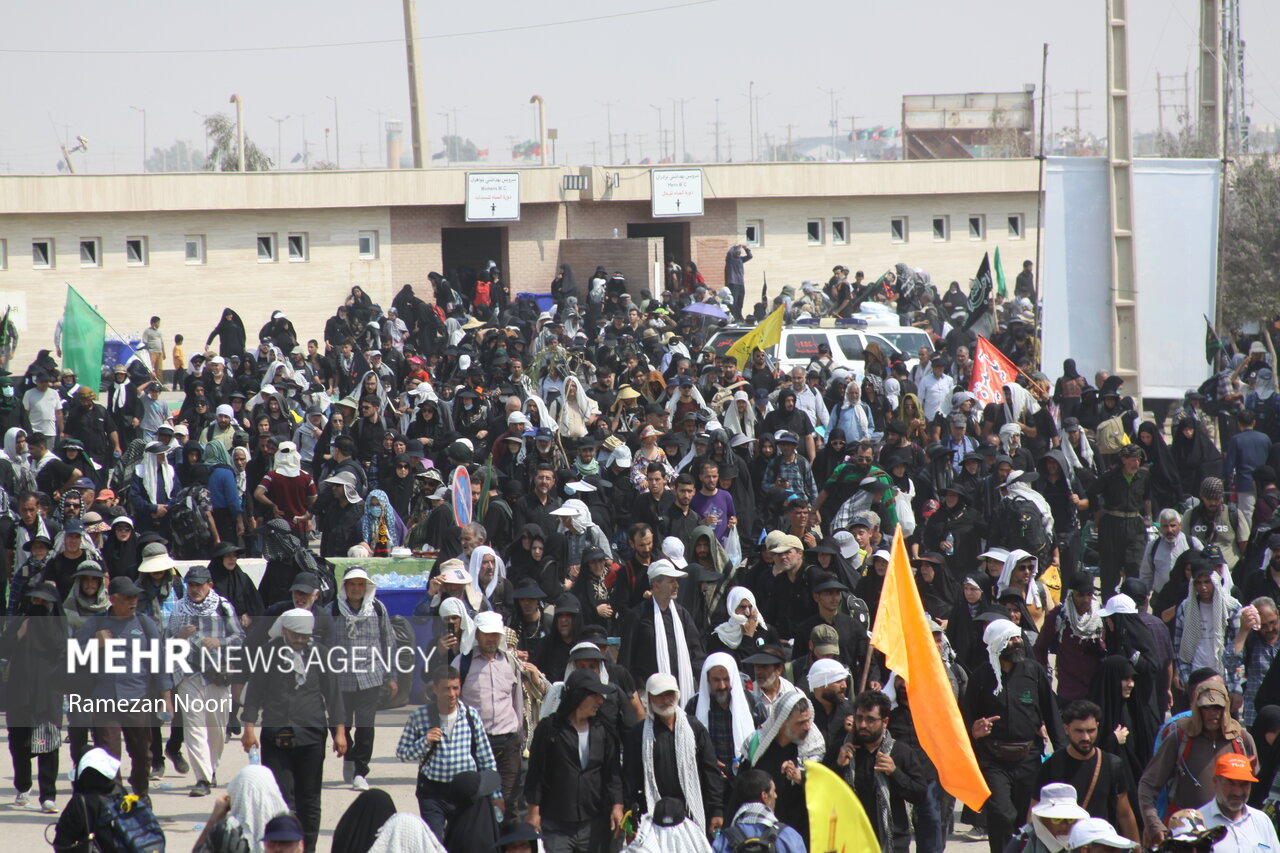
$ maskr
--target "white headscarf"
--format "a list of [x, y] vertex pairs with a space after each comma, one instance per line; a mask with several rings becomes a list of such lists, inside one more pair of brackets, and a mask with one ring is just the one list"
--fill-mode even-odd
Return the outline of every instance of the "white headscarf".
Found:
[[[471, 554], [468, 571], [471, 576], [473, 585], [477, 591], [483, 594], [484, 598], [492, 600], [493, 595], [499, 583], [506, 575], [506, 564], [493, 548], [483, 545], [475, 548]], [[482, 591], [479, 586], [482, 560], [485, 555], [491, 555], [495, 561], [495, 568], [494, 575]]]
[[530, 411], [536, 409], [539, 416], [539, 422], [537, 426], [540, 428], [544, 427], [556, 432], [559, 428], [559, 424], [551, 416], [544, 401], [541, 397], [532, 394], [525, 402], [523, 408], [526, 415], [529, 415]]
[[[686, 713], [679, 704], [682, 694], [678, 694], [674, 718], [673, 736], [678, 779], [684, 798], [688, 815], [699, 827], [705, 828], [706, 823], [700, 776], [696, 761], [696, 739]], [[660, 798], [658, 791], [654, 761], [654, 722], [655, 716], [649, 706], [649, 695], [646, 688], [645, 697], [646, 718], [642, 725], [642, 766], [645, 800], [651, 812]]]
[[[552, 684], [544, 697], [539, 715], [539, 720], [548, 717], [555, 713], [559, 706], [563, 694], [564, 682], [576, 669], [575, 662], [572, 658], [573, 653], [582, 649], [598, 649], [593, 642], [585, 641], [576, 644], [571, 648], [570, 655], [564, 671], [564, 680]], [[609, 684], [608, 668], [602, 665], [599, 672], [599, 678], [603, 684]]]
[[359, 625], [374, 615], [375, 607], [376, 584], [372, 578], [353, 578], [366, 580], [366, 587], [359, 611], [353, 611], [345, 593], [345, 585], [346, 579], [344, 576], [342, 592], [336, 597], [339, 613], [346, 619], [346, 631], [348, 639], [355, 639]]
[[297, 477], [301, 472], [301, 458], [295, 444], [290, 441], [280, 442], [274, 458], [274, 472], [290, 478]]
[[264, 846], [261, 840], [267, 822], [277, 816], [288, 813], [289, 809], [280, 792], [273, 773], [266, 767], [259, 765], [246, 765], [228, 782], [227, 789], [231, 804], [231, 811], [227, 818], [228, 826], [240, 826], [252, 853], [262, 853]]
[[175, 491], [176, 476], [173, 467], [169, 462], [165, 452], [152, 452], [148, 450], [144, 454], [143, 460], [136, 465], [135, 472], [142, 481], [144, 491], [149, 501], [153, 504], [161, 503], [161, 497], [158, 492], [160, 471], [163, 471], [163, 479], [166, 489], [165, 500], [172, 498]]
[[729, 708], [732, 717], [733, 743], [740, 744], [751, 735], [755, 728], [750, 708], [739, 672], [736, 660], [729, 654], [719, 651], [708, 656], [701, 671], [695, 711], [695, 716], [705, 727], [710, 728], [709, 715], [712, 699], [711, 691], [708, 681], [709, 670], [717, 666], [724, 667], [728, 672], [731, 688]]
[[704, 829], [687, 816], [680, 824], [670, 827], [660, 826], [654, 823], [651, 815], [646, 815], [643, 819], [633, 842], [623, 849], [629, 853], [712, 853], [713, 849], [707, 840]]
[[439, 606], [438, 613], [442, 621], [448, 616], [457, 616], [461, 618], [462, 634], [459, 645], [460, 654], [467, 655], [474, 649], [475, 639], [475, 623], [468, 614], [462, 601], [454, 596], [442, 601]]
[[1039, 412], [1041, 407], [1030, 392], [1016, 383], [1010, 383], [1002, 386], [1004, 400], [1003, 405], [1006, 422], [1015, 423], [1028, 416]]
[[[749, 395], [744, 391], [736, 391], [724, 414], [724, 427], [731, 434], [744, 434], [750, 437], [756, 437], [757, 418], [755, 408]], [[745, 416], [739, 413], [737, 403], [740, 399], [747, 403]]]
[[426, 823], [417, 815], [404, 812], [397, 812], [387, 819], [377, 833], [374, 843], [370, 847], [367, 853], [447, 853], [446, 849], [432, 832]]
[[[586, 436], [588, 420], [599, 414], [598, 404], [587, 395], [585, 386], [577, 376], [571, 375], [566, 378], [564, 395], [560, 402], [557, 422], [562, 435], [575, 438]], [[574, 389], [574, 401], [569, 401], [569, 387]]]
[[729, 615], [727, 620], [714, 628], [714, 632], [727, 648], [738, 649], [744, 636], [743, 627], [747, 621], [747, 617], [737, 613], [737, 609], [744, 600], [749, 601], [756, 614], [758, 627], [764, 629], [768, 628], [756, 602], [755, 597], [751, 590], [745, 587], [737, 586], [730, 589], [727, 596], [727, 611]]
[[682, 621], [674, 600], [667, 605], [672, 616], [676, 648], [677, 672], [671, 672], [670, 657], [662, 612], [656, 598], [651, 599], [653, 614], [657, 671], [675, 677], [680, 685], [681, 695], [688, 696], [692, 694], [695, 686], [690, 654]]
[[[1033, 554], [1021, 549], [1013, 549], [1005, 559], [1004, 565], [997, 583], [997, 598], [1010, 588], [1012, 572], [1019, 562], [1029, 559], [1035, 559]], [[1040, 602], [1036, 594], [1038, 584], [1035, 578], [1034, 568], [1025, 593], [1025, 602], [1039, 606]]]
[[[282, 613], [268, 631], [268, 636], [274, 639], [283, 637], [283, 630], [287, 629], [292, 632], [311, 636], [314, 630], [315, 618], [313, 611], [301, 608], [292, 608]], [[286, 643], [282, 647], [282, 654], [288, 657], [292, 664], [292, 672], [297, 686], [301, 687], [307, 680], [306, 666], [301, 654]]]
[[995, 673], [995, 686], [992, 695], [998, 695], [1004, 690], [1004, 684], [1001, 676], [1000, 655], [1012, 639], [1021, 636], [1021, 628], [1008, 619], [996, 619], [991, 622], [984, 631], [983, 640], [987, 648], [989, 663]]

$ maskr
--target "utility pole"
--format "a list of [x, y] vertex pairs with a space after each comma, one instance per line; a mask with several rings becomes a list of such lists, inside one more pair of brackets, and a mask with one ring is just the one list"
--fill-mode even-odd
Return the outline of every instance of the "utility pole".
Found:
[[1082, 109], [1088, 110], [1088, 107], [1081, 107], [1080, 102], [1080, 96], [1090, 94], [1090, 91], [1077, 90], [1065, 92], [1065, 94], [1073, 96], [1074, 102], [1072, 109], [1074, 116], [1074, 126], [1073, 155], [1078, 157], [1083, 145], [1080, 113]]
[[147, 173], [147, 117], [145, 108], [141, 108], [134, 106], [129, 108], [142, 114], [142, 169], [143, 173]]
[[445, 111], [437, 114], [445, 119], [446, 123], [446, 127], [444, 139], [444, 146], [446, 165], [451, 165], [454, 159], [451, 150], [451, 139], [453, 135], [451, 128], [449, 112]]
[[836, 90], [832, 89], [824, 89], [819, 86], [819, 91], [828, 94], [831, 103], [830, 124], [831, 138], [832, 160], [838, 160], [837, 135], [838, 130], [837, 123], [837, 103], [835, 98]]
[[715, 157], [715, 162], [721, 162], [720, 133], [721, 123], [719, 115], [719, 108], [720, 98], [715, 98], [715, 114], [714, 129], [715, 147], [714, 151]]
[[630, 163], [629, 152], [629, 144], [628, 133], [624, 131], [623, 136], [623, 146], [624, 150], [623, 159], [623, 164], [626, 165]]
[[756, 160], [755, 115], [754, 81], [750, 81], [748, 95], [749, 121], [750, 145], [749, 144], [751, 161]]
[[1163, 99], [1162, 76], [1157, 68], [1156, 73], [1157, 82], [1156, 86], [1157, 104], [1157, 153], [1163, 144], [1164, 138], [1163, 109], [1164, 111]]
[[856, 121], [859, 116], [855, 115], [848, 116], [850, 123], [850, 136], [851, 158], [853, 162], [857, 162], [857, 142]]
[[429, 146], [426, 109], [424, 98], [421, 57], [420, 59], [416, 0], [402, 0], [405, 29], [406, 54], [411, 114], [411, 134], [414, 168], [424, 168], [429, 163], [429, 153], [424, 151], [424, 146]]
[[283, 118], [277, 118], [268, 116], [269, 119], [277, 123], [277, 146], [276, 169], [282, 168], [282, 133], [281, 131], [282, 123], [290, 119], [291, 115], [287, 115]]
[[337, 96], [325, 96], [333, 102], [334, 110], [334, 162], [336, 167], [340, 169], [340, 142], [338, 101]]
[[685, 162], [687, 158], [687, 137], [684, 113], [684, 107], [686, 103], [692, 102], [695, 98], [679, 99], [672, 98], [673, 106], [672, 119], [673, 131], [673, 148], [675, 148], [675, 134], [674, 129], [676, 125], [676, 116], [675, 105], [679, 103], [679, 120], [680, 138], [679, 147], [675, 149], [675, 154], [680, 158], [676, 162]]
[[591, 159], [592, 164], [595, 165], [597, 162], [597, 140], [592, 140], [590, 144], [592, 152]]
[[613, 137], [611, 129], [611, 107], [617, 104], [617, 101], [609, 102], [597, 102], [606, 109], [606, 129], [608, 137], [606, 146], [610, 165], [614, 164], [613, 147]]
[[665, 157], [664, 134], [662, 114], [662, 110], [661, 106], [651, 105], [649, 106], [658, 112], [658, 139], [659, 151], [657, 161], [660, 163]]
[[787, 124], [785, 127], [787, 131], [787, 156], [786, 158], [788, 162], [794, 161], [793, 142], [792, 130], [799, 125]]

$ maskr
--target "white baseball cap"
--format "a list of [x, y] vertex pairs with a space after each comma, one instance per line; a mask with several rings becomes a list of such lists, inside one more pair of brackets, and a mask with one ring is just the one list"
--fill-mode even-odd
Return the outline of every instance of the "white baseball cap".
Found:
[[664, 693], [675, 691], [679, 692], [679, 684], [677, 680], [673, 675], [661, 673], [655, 673], [646, 680], [645, 690], [648, 695], [660, 695]]
[[663, 539], [661, 549], [664, 557], [679, 569], [683, 569], [688, 566], [688, 562], [685, 558], [685, 549], [683, 541], [677, 537], [669, 536]]
[[1138, 614], [1135, 602], [1130, 596], [1123, 594], [1116, 594], [1107, 600], [1105, 604], [1099, 611], [1099, 616], [1104, 617], [1120, 614]]
[[652, 561], [647, 570], [648, 579], [651, 581], [659, 577], [685, 578], [687, 573], [678, 569], [669, 560], [663, 559]]
[[1072, 828], [1068, 837], [1067, 847], [1072, 850], [1087, 847], [1092, 844], [1096, 844], [1117, 849], [1128, 850], [1137, 847], [1136, 843], [1122, 836], [1105, 819], [1089, 817], [1078, 821]]

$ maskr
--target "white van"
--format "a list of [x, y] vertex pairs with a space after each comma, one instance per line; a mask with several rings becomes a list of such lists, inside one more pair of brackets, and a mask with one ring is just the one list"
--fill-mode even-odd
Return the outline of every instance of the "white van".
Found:
[[[846, 367], [861, 381], [864, 370], [864, 347], [875, 341], [888, 361], [901, 357], [909, 370], [919, 364], [918, 353], [922, 346], [933, 352], [932, 341], [928, 333], [918, 328], [901, 326], [868, 328], [862, 324], [828, 318], [816, 322], [790, 325], [783, 328], [779, 345], [769, 351], [784, 374], [795, 367], [805, 368], [817, 355], [821, 342], [829, 345], [835, 366]], [[714, 333], [704, 349], [717, 355], [722, 354], [754, 327], [728, 326]]]

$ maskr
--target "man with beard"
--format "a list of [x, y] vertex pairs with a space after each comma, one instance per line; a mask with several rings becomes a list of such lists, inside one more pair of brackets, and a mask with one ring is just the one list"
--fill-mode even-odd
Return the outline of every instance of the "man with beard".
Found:
[[1062, 725], [1068, 744], [1066, 749], [1056, 751], [1040, 768], [1037, 789], [1054, 782], [1072, 785], [1078, 795], [1077, 803], [1093, 817], [1106, 819], [1124, 835], [1134, 841], [1140, 841], [1138, 824], [1128, 795], [1134, 784], [1124, 760], [1119, 756], [1105, 752], [1098, 747], [1099, 723], [1102, 713], [1098, 705], [1088, 700], [1078, 700], [1070, 703], [1062, 710]]
[[[1121, 571], [1130, 576], [1136, 575], [1142, 558], [1151, 517], [1150, 471], [1142, 466], [1143, 451], [1136, 445], [1125, 445], [1118, 453], [1119, 463], [1102, 474], [1088, 490], [1088, 509], [1102, 511], [1098, 526], [1098, 546], [1101, 589], [1104, 596], [1110, 596], [1119, 584]], [[1183, 528], [1191, 527], [1184, 522]]]
[[874, 477], [889, 485], [890, 479], [887, 473], [872, 464], [875, 453], [874, 443], [863, 441], [851, 447], [851, 453], [841, 464], [837, 465], [820, 489], [814, 507], [815, 513], [821, 513], [822, 509], [829, 501], [831, 505], [824, 517], [832, 518], [842, 505], [857, 491], [860, 483], [868, 477]]
[[690, 818], [703, 829], [715, 833], [723, 824], [723, 781], [710, 735], [701, 722], [681, 709], [679, 685], [673, 676], [655, 672], [646, 682], [645, 689], [648, 714], [645, 720], [632, 727], [625, 740], [623, 770], [629, 804], [638, 804], [641, 813], [651, 810], [661, 798], [674, 797], [684, 802]]
[[1065, 705], [1088, 697], [1098, 663], [1106, 653], [1102, 641], [1103, 623], [1096, 604], [1092, 576], [1081, 572], [1071, 583], [1069, 594], [1062, 603], [1047, 614], [1033, 650], [1036, 660], [1047, 669], [1049, 653], [1055, 654], [1059, 702]]
[[1045, 728], [1056, 751], [1063, 745], [1063, 735], [1057, 724], [1058, 710], [1048, 674], [1040, 664], [1027, 658], [1020, 628], [1011, 621], [999, 619], [989, 623], [983, 634], [989, 660], [974, 673], [963, 699], [963, 716], [976, 746], [975, 751], [979, 767], [992, 793], [983, 809], [988, 821], [988, 840], [991, 853], [1001, 853], [1026, 813], [1044, 747], [1040, 732]]
[[676, 601], [680, 580], [688, 576], [665, 558], [650, 562], [647, 572], [652, 596], [634, 607], [622, 642], [619, 663], [637, 679], [644, 679], [655, 673], [669, 674], [684, 686], [681, 692], [692, 697], [697, 685], [693, 674], [699, 671], [705, 658], [701, 639], [690, 612]]
[[854, 727], [838, 754], [836, 761], [837, 769], [857, 795], [874, 829], [882, 851], [905, 853], [909, 849], [912, 835], [907, 805], [924, 806], [927, 787], [934, 775], [922, 754], [914, 748], [893, 738], [888, 729], [890, 699], [881, 691], [865, 691], [854, 699]]
[[847, 695], [850, 683], [850, 673], [840, 661], [828, 658], [816, 660], [808, 670], [807, 679], [810, 695], [813, 700], [814, 724], [827, 740], [829, 753], [835, 744], [845, 741], [846, 721], [854, 716], [854, 708]]
[[114, 420], [105, 407], [97, 403], [95, 390], [82, 384], [76, 391], [74, 404], [68, 404], [62, 438], [77, 438], [84, 446], [84, 453], [101, 469], [108, 469], [113, 458], [119, 458], [121, 451], [118, 433]]
[[685, 709], [708, 729], [720, 771], [730, 781], [736, 773], [738, 753], [742, 744], [764, 721], [766, 715], [763, 707], [753, 695], [746, 692], [735, 659], [727, 653], [719, 652], [708, 656], [702, 668], [698, 693], [690, 699]]
[[812, 724], [811, 701], [800, 691], [794, 690], [774, 705], [764, 725], [750, 737], [744, 747], [739, 773], [751, 769], [762, 770], [772, 777], [777, 787], [778, 797], [774, 810], [779, 820], [797, 829], [808, 843], [809, 818], [805, 795], [805, 761], [821, 761], [826, 748], [823, 737]]
[[562, 500], [551, 493], [556, 481], [555, 467], [546, 463], [540, 463], [533, 472], [533, 490], [517, 502], [514, 508], [515, 512], [514, 528], [519, 530], [530, 524], [535, 524], [544, 531], [554, 531], [558, 525], [558, 520], [550, 513], [560, 507]]

